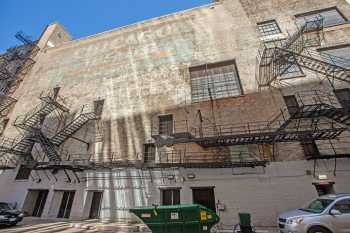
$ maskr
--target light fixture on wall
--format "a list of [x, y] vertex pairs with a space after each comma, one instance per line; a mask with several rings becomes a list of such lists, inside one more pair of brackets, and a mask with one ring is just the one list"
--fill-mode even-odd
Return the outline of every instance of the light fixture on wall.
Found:
[[197, 176], [193, 173], [188, 173], [187, 176], [188, 179], [195, 179], [196, 177]]
[[318, 177], [319, 180], [327, 180], [328, 178], [328, 176], [324, 174], [319, 174]]

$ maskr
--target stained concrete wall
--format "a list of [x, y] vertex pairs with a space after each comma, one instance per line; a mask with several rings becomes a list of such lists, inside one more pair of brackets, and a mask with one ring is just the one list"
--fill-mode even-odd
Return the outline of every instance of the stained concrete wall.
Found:
[[[316, 4], [312, 1], [249, 1], [236, 1], [226, 0], [211, 5], [173, 14], [81, 39], [71, 41], [69, 34], [65, 32], [62, 26], [55, 24], [49, 25], [38, 44], [43, 48], [36, 58], [37, 62], [16, 93], [18, 101], [10, 117], [10, 123], [4, 134], [8, 136], [14, 136], [19, 134], [11, 125], [17, 116], [23, 114], [41, 102], [38, 98], [41, 92], [57, 86], [61, 86], [61, 94], [64, 98], [64, 102], [71, 110], [66, 119], [66, 123], [75, 116], [83, 104], [90, 103], [98, 98], [105, 99], [104, 109], [101, 121], [97, 124], [91, 123], [75, 135], [93, 144], [88, 150], [84, 145], [69, 139], [62, 149], [75, 153], [103, 153], [102, 158], [113, 152], [120, 158], [132, 160], [140, 157], [143, 151], [143, 144], [150, 141], [152, 122], [155, 115], [168, 113], [170, 109], [182, 108], [191, 104], [190, 78], [188, 68], [192, 66], [232, 59], [236, 60], [239, 75], [245, 96], [215, 102], [215, 110], [219, 123], [243, 123], [259, 120], [267, 120], [282, 107], [281, 96], [272, 95], [268, 103], [269, 108], [265, 108], [259, 95], [252, 94], [258, 90], [255, 78], [256, 68], [256, 56], [260, 42], [255, 23], [272, 18], [276, 18], [284, 32], [296, 30], [293, 20], [295, 14], [321, 8], [336, 6], [347, 16], [349, 16], [349, 6], [343, 1], [323, 1]], [[327, 82], [303, 78], [297, 79], [295, 87], [285, 88], [282, 92], [291, 92], [301, 89], [298, 83], [309, 82], [313, 88], [316, 81], [322, 87], [329, 88]], [[58, 124], [58, 117], [52, 114], [45, 124], [54, 131], [63, 125], [64, 121]], [[202, 103], [205, 118], [211, 119], [210, 103]], [[336, 30], [342, 33], [345, 41], [349, 34], [347, 24]], [[334, 42], [338, 37], [326, 32], [327, 42]], [[187, 118], [197, 120], [192, 116], [177, 114], [175, 121]], [[193, 105], [194, 113], [197, 105]]]
[[[196, 110], [201, 109], [205, 114], [205, 118], [211, 120], [211, 103], [191, 104], [191, 99], [189, 67], [227, 60], [235, 59], [245, 96], [214, 101], [216, 118], [224, 123], [242, 123], [258, 120], [269, 120], [284, 104], [281, 95], [311, 88], [329, 90], [329, 83], [316, 79], [312, 73], [306, 73], [308, 78], [296, 79], [290, 82], [296, 86], [257, 95], [256, 70], [256, 56], [260, 42], [255, 23], [266, 20], [276, 18], [284, 32], [296, 30], [293, 20], [295, 14], [336, 5], [346, 17], [350, 17], [349, 6], [342, 0], [302, 0], [284, 1], [280, 0], [260, 1], [254, 0], [243, 1], [224, 0], [211, 5], [173, 14], [73, 41], [59, 24], [52, 24], [43, 34], [39, 44], [42, 49], [36, 58], [37, 62], [14, 95], [18, 100], [10, 116], [10, 123], [5, 131], [5, 135], [13, 137], [18, 135], [18, 131], [11, 125], [17, 116], [25, 113], [40, 103], [39, 96], [41, 92], [57, 86], [61, 87], [62, 102], [71, 109], [65, 120], [67, 122], [77, 114], [83, 104], [90, 103], [98, 98], [105, 99], [105, 103], [101, 121], [88, 123], [75, 135], [93, 144], [89, 148], [73, 140], [69, 140], [60, 148], [73, 153], [104, 153], [98, 158], [103, 159], [114, 151], [118, 158], [132, 160], [137, 159], [142, 152], [144, 143], [152, 141], [151, 134], [152, 123], [158, 114], [174, 113], [175, 121], [182, 120], [196, 121]], [[231, 169], [194, 170], [198, 175], [195, 181], [182, 181], [178, 171], [175, 183], [168, 182], [166, 176], [157, 172], [155, 181], [127, 178], [141, 172], [134, 169], [109, 172], [101, 171], [89, 173], [86, 178], [88, 183], [87, 188], [84, 182], [67, 183], [61, 171], [58, 175], [58, 181], [49, 173], [38, 172], [43, 179], [42, 183], [13, 181], [17, 171], [7, 171], [1, 176], [0, 183], [9, 188], [0, 192], [3, 201], [18, 202], [21, 207], [25, 199], [24, 192], [29, 188], [51, 187], [43, 217], [52, 217], [49, 207], [54, 203], [54, 190], [77, 190], [71, 214], [72, 218], [87, 217], [82, 212], [87, 190], [105, 190], [101, 213], [103, 220], [129, 218], [124, 208], [158, 203], [160, 194], [159, 186], [178, 185], [183, 187], [182, 202], [191, 202], [190, 186], [216, 185], [216, 199], [228, 206], [222, 214], [223, 223], [230, 225], [237, 220], [232, 218], [239, 211], [251, 211], [254, 215], [254, 221], [258, 224], [275, 224], [275, 218], [279, 212], [292, 208], [296, 208], [316, 194], [311, 184], [312, 178], [304, 172], [312, 166], [303, 160], [269, 165], [264, 174], [232, 176]], [[325, 40], [322, 46], [349, 42], [349, 23], [339, 26], [325, 29]], [[303, 158], [302, 150], [298, 143], [279, 144], [278, 149], [281, 156], [277, 160], [294, 160]], [[335, 178], [337, 191], [348, 191], [348, 163], [344, 160], [342, 171]], [[58, 122], [58, 117], [52, 113], [44, 123], [55, 131], [63, 125]], [[188, 145], [189, 149], [202, 151], [197, 145]], [[331, 161], [324, 163], [330, 165], [324, 172], [329, 173]], [[265, 216], [267, 208], [272, 214], [271, 216]]]
[[[88, 206], [91, 201], [91, 191], [103, 191], [103, 197], [101, 209], [101, 221], [134, 221], [135, 219], [128, 213], [128, 209], [137, 206], [145, 206], [161, 203], [161, 189], [173, 187], [181, 188], [181, 203], [192, 203], [192, 187], [214, 187], [216, 203], [224, 206], [224, 210], [218, 212], [221, 218], [221, 222], [225, 228], [229, 228], [238, 222], [237, 216], [239, 212], [248, 212], [252, 213], [254, 224], [258, 226], [275, 226], [277, 217], [282, 212], [301, 207], [309, 201], [317, 196], [316, 190], [312, 183], [319, 180], [313, 177], [313, 162], [301, 160], [297, 161], [271, 162], [266, 168], [206, 169], [168, 169], [147, 171], [133, 168], [127, 169], [121, 169], [90, 171], [85, 174], [78, 174], [81, 178], [81, 183], [74, 182], [70, 183], [65, 182], [65, 177], [63, 173], [57, 174], [58, 182], [50, 181], [41, 172], [42, 181], [37, 183], [30, 180], [21, 186], [13, 182], [15, 172], [7, 171], [2, 176], [8, 179], [0, 179], [0, 185], [7, 188], [7, 192], [0, 192], [1, 201], [17, 202], [19, 208], [25, 208], [24, 201], [25, 194], [27, 189], [50, 189], [42, 218], [56, 218], [62, 195], [58, 195], [59, 190], [76, 190], [70, 219], [86, 219], [90, 210]], [[350, 177], [349, 168], [350, 162], [346, 159], [339, 159], [337, 164], [336, 177], [333, 172], [335, 164], [333, 160], [317, 162], [314, 176], [327, 175], [329, 180], [335, 182], [335, 192], [350, 192], [349, 181]], [[195, 174], [195, 179], [189, 179], [187, 174]], [[175, 179], [168, 179], [169, 175], [173, 175]]]

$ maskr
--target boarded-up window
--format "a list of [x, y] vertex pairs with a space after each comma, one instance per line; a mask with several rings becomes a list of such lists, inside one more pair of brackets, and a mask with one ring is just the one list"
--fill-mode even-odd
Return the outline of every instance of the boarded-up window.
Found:
[[235, 61], [231, 59], [231, 61], [222, 62], [213, 64], [209, 64], [190, 68], [191, 84], [192, 101], [195, 102], [205, 101], [213, 99], [218, 99], [227, 97], [236, 96], [242, 95], [242, 91]]
[[305, 22], [310, 21], [314, 21], [320, 18], [323, 18], [323, 24], [325, 27], [329, 26], [333, 26], [345, 23], [347, 20], [342, 14], [336, 7], [332, 7], [332, 8], [323, 9], [315, 11], [299, 14], [295, 16], [297, 21], [297, 24], [300, 26], [305, 24]]

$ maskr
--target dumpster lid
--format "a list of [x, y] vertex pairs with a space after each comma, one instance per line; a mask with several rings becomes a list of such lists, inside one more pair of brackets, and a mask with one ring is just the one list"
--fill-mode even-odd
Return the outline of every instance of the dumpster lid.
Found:
[[192, 208], [207, 208], [203, 206], [198, 204], [182, 204], [180, 205], [167, 205], [151, 206], [139, 207], [131, 208], [136, 210], [149, 209], [155, 209], [153, 208], [162, 209], [169, 209]]

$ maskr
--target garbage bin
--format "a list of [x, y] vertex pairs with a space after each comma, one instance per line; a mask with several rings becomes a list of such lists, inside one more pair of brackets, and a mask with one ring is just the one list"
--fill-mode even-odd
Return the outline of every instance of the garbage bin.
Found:
[[251, 214], [247, 213], [240, 213], [238, 214], [239, 216], [241, 232], [244, 233], [252, 233], [253, 231], [251, 224]]
[[219, 218], [216, 213], [209, 209], [201, 205], [195, 204], [189, 204], [187, 205], [174, 205], [145, 207], [130, 209], [130, 212], [134, 213], [138, 217], [151, 229], [152, 233], [208, 233], [215, 224], [219, 222]]

